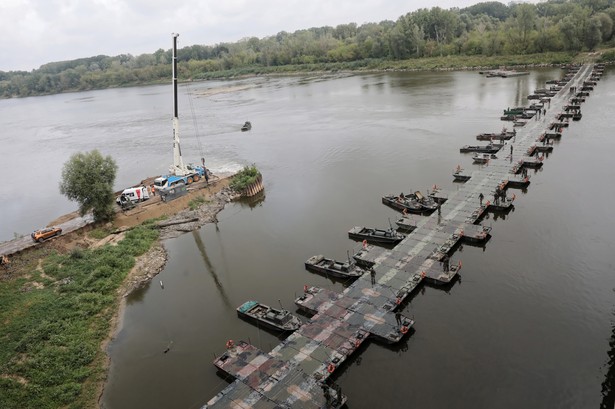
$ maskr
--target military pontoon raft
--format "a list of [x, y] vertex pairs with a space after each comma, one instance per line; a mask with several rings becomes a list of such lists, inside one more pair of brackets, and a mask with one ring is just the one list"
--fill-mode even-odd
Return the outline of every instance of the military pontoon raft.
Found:
[[314, 316], [268, 353], [263, 352], [248, 343], [240, 343], [240, 347], [227, 344], [227, 350], [213, 362], [218, 369], [234, 377], [235, 381], [206, 403], [206, 408], [338, 408], [346, 398], [331, 383], [330, 376], [364, 345], [366, 338], [385, 343], [394, 343], [409, 335], [414, 323], [402, 314], [396, 320], [396, 313], [404, 310], [409, 295], [425, 282], [452, 287], [462, 265], [461, 261], [451, 262], [456, 246], [474, 227], [485, 213], [485, 203], [479, 204], [480, 193], [486, 196], [497, 189], [504, 190], [515, 187], [528, 187], [529, 177], [510, 173], [514, 165], [535, 142], [539, 135], [547, 131], [548, 124], [567, 102], [570, 87], [578, 86], [592, 74], [591, 65], [584, 65], [552, 99], [545, 121], [534, 121], [518, 132], [511, 152], [512, 157], [500, 155], [487, 166], [474, 171], [466, 183], [450, 193], [438, 212], [421, 218], [412, 232], [391, 249], [369, 246], [354, 257], [358, 262], [372, 263], [372, 271], [359, 277], [340, 293], [307, 286], [296, 304], [314, 312]]
[[515, 195], [510, 197], [506, 196], [505, 191], [503, 196], [498, 196], [495, 192], [494, 194], [493, 200], [486, 201], [487, 211], [492, 212], [505, 213], [511, 211], [514, 207], [513, 203], [515, 199]]
[[[340, 388], [333, 385], [329, 385], [300, 369], [291, 365], [288, 361], [274, 357], [270, 354], [265, 353], [253, 345], [245, 341], [234, 342], [230, 339], [227, 343], [227, 351], [214, 361], [215, 368], [236, 380], [208, 402], [203, 408], [253, 408], [274, 409], [282, 407], [319, 409], [324, 408], [339, 409], [346, 403], [347, 397], [342, 394]], [[286, 403], [282, 406], [275, 405], [275, 402]], [[294, 388], [287, 387], [294, 384]]]
[[459, 234], [461, 237], [462, 241], [468, 244], [484, 244], [491, 237], [490, 233], [493, 227], [482, 225], [467, 225]]
[[512, 131], [505, 131], [498, 133], [483, 133], [476, 135], [476, 139], [480, 141], [491, 141], [506, 140], [506, 141], [511, 139], [516, 135], [516, 131], [514, 130]]
[[409, 232], [413, 231], [416, 227], [416, 221], [406, 215], [401, 216], [403, 217], [398, 218], [395, 222], [398, 227], [398, 229], [403, 231], [405, 232]]
[[357, 278], [364, 274], [366, 270], [360, 267], [354, 261], [341, 262], [333, 259], [327, 258], [322, 255], [316, 255], [309, 258], [305, 263], [305, 268], [310, 271], [328, 276], [339, 278]]
[[475, 153], [473, 156], [473, 163], [478, 164], [485, 164], [489, 162], [489, 160], [493, 159], [497, 159], [497, 157], [495, 154], [479, 153]]
[[489, 70], [487, 71], [479, 71], [480, 74], [485, 74], [486, 77], [491, 78], [497, 77], [504, 78], [515, 77], [529, 75], [529, 72], [525, 71], [507, 70]]
[[472, 152], [485, 153], [496, 153], [502, 148], [502, 144], [491, 143], [486, 145], [466, 145], [460, 148], [460, 153], [468, 153]]
[[302, 323], [300, 319], [286, 310], [276, 309], [255, 301], [248, 301], [237, 308], [238, 315], [243, 318], [254, 322], [270, 329], [282, 331], [293, 331], [298, 329]]
[[466, 173], [463, 169], [458, 166], [454, 171], [452, 175], [455, 182], [465, 182], [471, 179], [472, 175], [468, 173]]
[[402, 193], [399, 196], [395, 195], [386, 195], [382, 197], [382, 203], [392, 208], [403, 212], [404, 211], [412, 213], [423, 213], [426, 209], [412, 196], [407, 196]]
[[438, 204], [432, 197], [423, 195], [420, 191], [415, 191], [413, 195], [416, 199], [421, 205], [425, 211], [431, 212], [436, 210], [438, 208]]
[[391, 228], [387, 229], [370, 228], [361, 226], [354, 226], [348, 233], [349, 238], [361, 241], [366, 239], [368, 243], [381, 244], [396, 244], [405, 238], [405, 235], [396, 231]]

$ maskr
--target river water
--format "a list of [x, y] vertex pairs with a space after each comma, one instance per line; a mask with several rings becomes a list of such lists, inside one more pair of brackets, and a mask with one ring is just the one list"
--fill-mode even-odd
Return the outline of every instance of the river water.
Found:
[[[429, 189], [434, 183], [450, 191], [458, 188], [450, 176], [457, 165], [471, 170], [471, 156], [459, 154], [458, 147], [474, 143], [476, 133], [500, 131], [502, 108], [527, 104], [526, 95], [562, 74], [559, 69], [533, 70], [530, 76], [505, 79], [485, 78], [475, 72], [409, 73], [285, 77], [197, 83], [180, 86], [180, 114], [184, 157], [197, 162], [202, 155], [214, 172], [232, 171], [254, 162], [264, 174], [265, 197], [257, 202], [229, 204], [219, 215], [219, 223], [165, 242], [170, 259], [158, 281], [128, 298], [122, 329], [110, 347], [111, 369], [102, 402], [104, 408], [198, 408], [229, 383], [212, 367], [213, 356], [222, 353], [227, 339], [246, 339], [268, 352], [280, 339], [238, 318], [234, 309], [249, 298], [294, 310], [293, 300], [306, 284], [341, 290], [345, 285], [304, 271], [303, 262], [315, 253], [343, 259], [357, 244], [347, 239], [347, 230], [356, 225], [387, 227], [397, 214], [379, 202], [383, 194]], [[458, 408], [590, 408], [612, 398], [601, 389], [609, 370], [615, 306], [615, 219], [611, 215], [614, 142], [609, 121], [615, 109], [615, 78], [608, 72], [583, 107], [583, 121], [572, 123], [526, 192], [518, 192], [513, 214], [484, 221], [494, 229], [486, 248], [464, 247], [454, 255], [464, 262], [460, 280], [448, 290], [422, 286], [403, 311], [416, 319], [415, 332], [400, 345], [389, 347], [371, 342], [337, 371], [334, 378], [348, 397], [349, 408], [401, 407]], [[11, 179], [0, 204], [3, 216], [0, 240], [12, 238], [13, 232], [26, 233], [75, 207], [57, 192], [60, 169], [71, 153], [95, 148], [114, 157], [119, 165], [117, 189], [165, 171], [171, 159], [171, 86], [152, 86], [0, 101], [3, 155], [2, 168], [7, 174], [25, 168], [33, 187]], [[254, 124], [251, 132], [241, 133], [238, 128], [248, 119]]]

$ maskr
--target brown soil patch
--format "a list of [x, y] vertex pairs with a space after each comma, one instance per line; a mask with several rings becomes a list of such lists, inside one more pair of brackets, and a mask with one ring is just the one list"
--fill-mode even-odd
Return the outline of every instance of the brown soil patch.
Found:
[[162, 202], [159, 195], [157, 195], [142, 203], [134, 209], [124, 212], [118, 213], [113, 224], [116, 228], [127, 227], [131, 227], [140, 224], [149, 219], [158, 218], [163, 216], [170, 217], [189, 207], [189, 202], [197, 197], [202, 196], [207, 201], [213, 200], [215, 195], [228, 186], [230, 179], [226, 178], [210, 182], [208, 186], [205, 182], [198, 182], [190, 185], [187, 194], [170, 202]]
[[11, 380], [15, 381], [23, 385], [27, 385], [28, 383], [28, 381], [24, 378], [20, 376], [16, 375], [2, 374], [1, 373], [0, 378], [4, 379]]

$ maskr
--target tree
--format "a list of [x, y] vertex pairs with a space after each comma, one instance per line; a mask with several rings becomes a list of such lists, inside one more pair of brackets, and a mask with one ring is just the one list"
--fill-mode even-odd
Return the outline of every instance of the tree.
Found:
[[73, 154], [68, 161], [64, 164], [60, 186], [60, 192], [69, 199], [79, 203], [79, 211], [82, 216], [92, 209], [95, 222], [112, 220], [115, 212], [113, 208], [114, 196], [113, 187], [117, 170], [117, 165], [111, 156], [103, 157], [97, 149], [90, 152]]
[[590, 19], [589, 24], [586, 31], [584, 40], [585, 44], [590, 51], [593, 51], [596, 46], [601, 42], [602, 37], [601, 26], [601, 20], [595, 16]]

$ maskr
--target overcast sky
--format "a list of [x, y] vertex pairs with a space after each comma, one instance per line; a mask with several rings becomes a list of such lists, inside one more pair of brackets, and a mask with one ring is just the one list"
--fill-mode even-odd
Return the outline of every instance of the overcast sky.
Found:
[[291, 32], [300, 29], [354, 22], [358, 24], [397, 19], [400, 15], [422, 8], [440, 7], [446, 9], [453, 7], [466, 7], [482, 0], [218, 0], [0, 0], [0, 71], [35, 69], [48, 62], [68, 60], [102, 54], [106, 55], [154, 53], [159, 48], [167, 49], [171, 47], [171, 32], [179, 32], [179, 47], [197, 44], [212, 45], [221, 42], [233, 42], [245, 37], [265, 37], [283, 31]]

